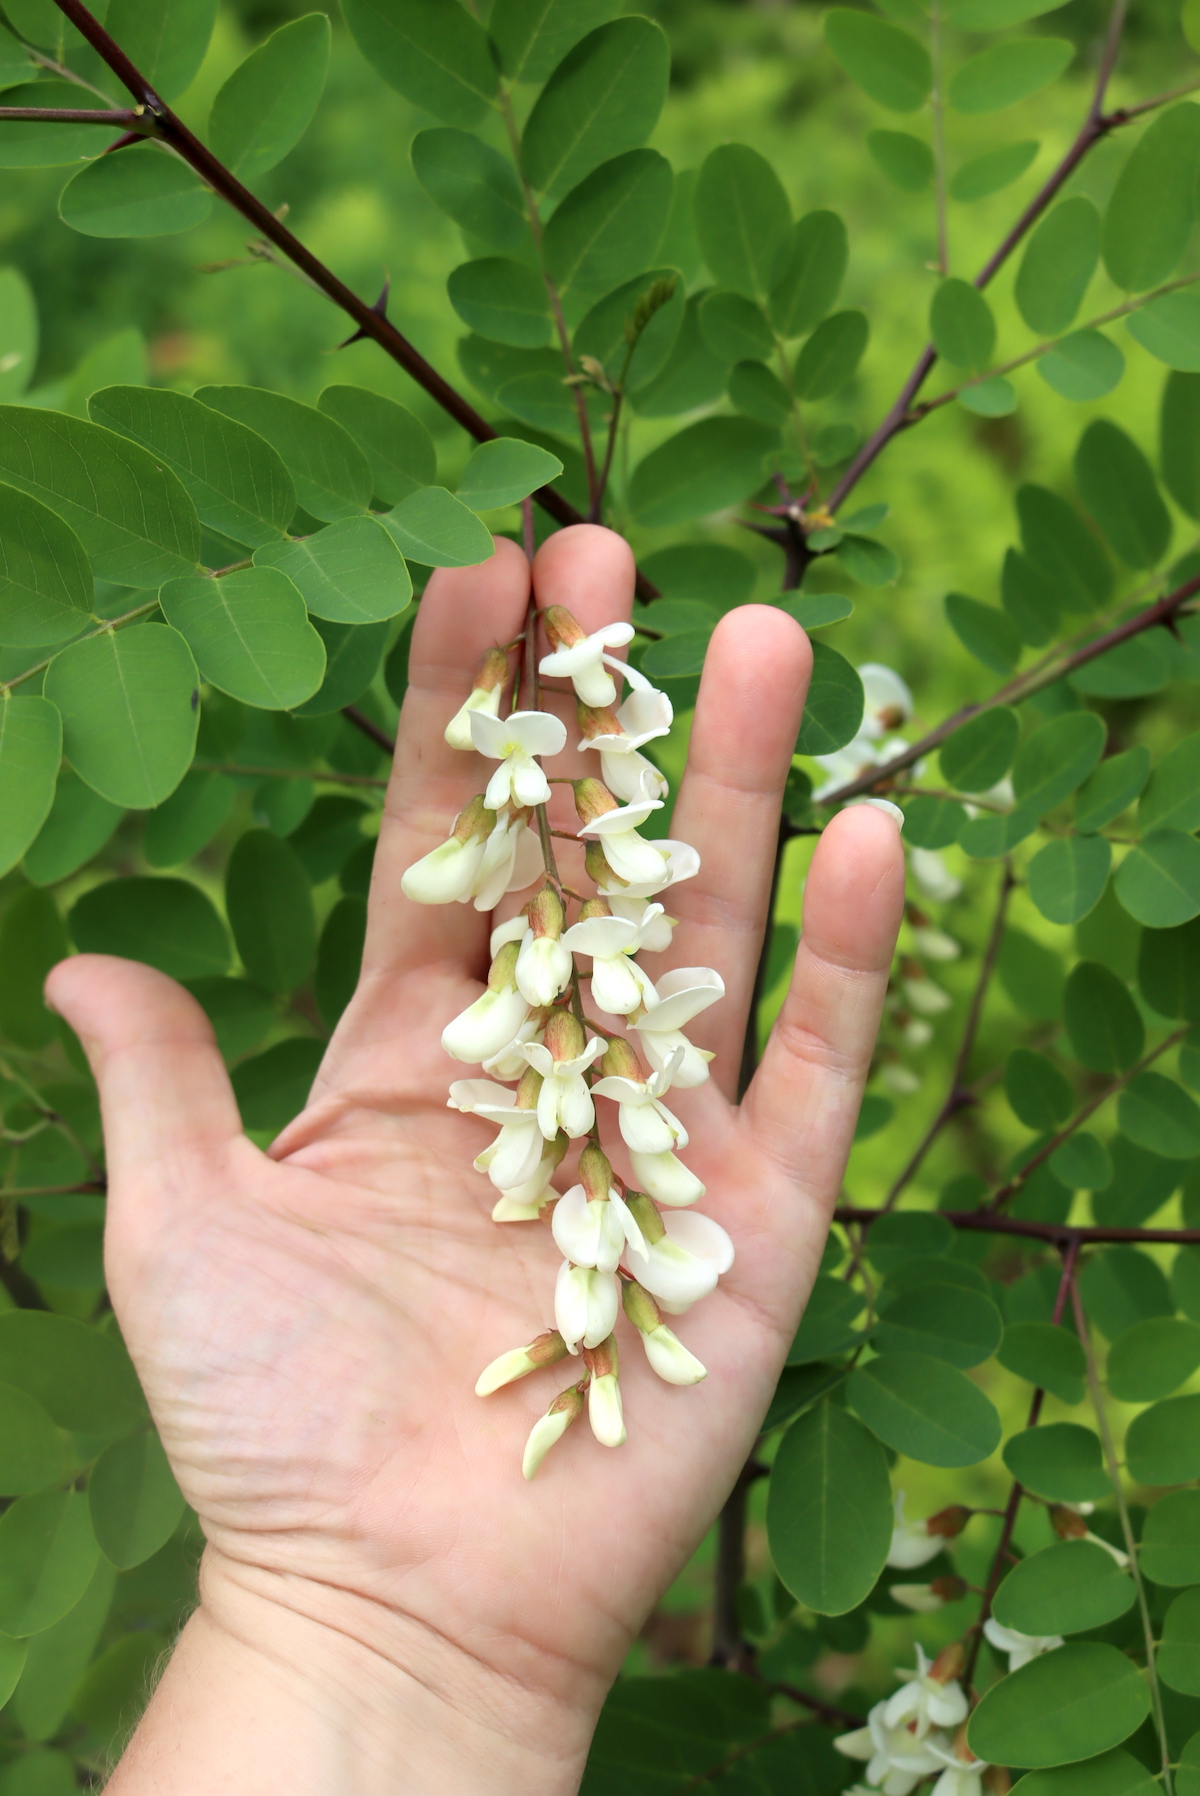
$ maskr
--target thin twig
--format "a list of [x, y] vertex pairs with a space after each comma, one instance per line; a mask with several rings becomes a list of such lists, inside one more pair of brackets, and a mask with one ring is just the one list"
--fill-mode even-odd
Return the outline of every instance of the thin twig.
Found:
[[[1200, 1229], [1149, 1229], [1133, 1227], [1108, 1227], [1047, 1223], [979, 1210], [971, 1211], [937, 1211], [955, 1230], [1001, 1234], [1026, 1238], [1062, 1248], [1077, 1240], [1081, 1247], [1114, 1243], [1180, 1245], [1200, 1245]], [[834, 1211], [833, 1220], [840, 1224], [869, 1228], [874, 1220], [887, 1213], [879, 1206], [866, 1208], [845, 1204]]]
[[355, 705], [342, 706], [342, 715], [357, 729], [390, 756], [394, 754], [396, 745], [393, 738]]
[[[75, 643], [86, 641], [116, 630], [156, 609], [159, 602], [157, 595], [116, 618], [99, 622], [97, 627], [74, 639]], [[51, 655], [4, 682], [0, 682], [0, 693], [5, 693], [46, 670], [55, 657]]]
[[35, 107], [0, 107], [0, 122], [20, 122], [106, 125], [146, 136], [157, 135], [154, 123], [146, 114], [133, 109], [86, 110], [82, 109]]
[[930, 11], [931, 55], [933, 82], [930, 100], [933, 130], [938, 253], [938, 271], [944, 279], [949, 273], [949, 263], [942, 54], [942, 18], [940, 0], [935, 0]]

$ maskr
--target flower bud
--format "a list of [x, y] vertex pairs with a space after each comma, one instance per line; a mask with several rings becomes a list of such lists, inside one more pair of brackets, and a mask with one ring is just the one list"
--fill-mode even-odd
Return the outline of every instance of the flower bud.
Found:
[[594, 1378], [617, 1374], [619, 1369], [619, 1351], [615, 1335], [611, 1334], [594, 1348], [584, 1348], [582, 1354], [585, 1363]]
[[600, 736], [621, 737], [624, 733], [623, 727], [612, 709], [605, 707], [585, 705], [582, 701], [576, 701], [577, 721], [583, 738], [588, 741]]
[[616, 1447], [624, 1443], [627, 1437], [623, 1417], [623, 1409], [618, 1380], [618, 1352], [615, 1337], [611, 1335], [595, 1349], [584, 1349], [583, 1356], [592, 1374], [588, 1390], [589, 1421], [596, 1439], [604, 1446]]
[[543, 1082], [542, 1075], [531, 1066], [527, 1065], [517, 1085], [515, 1109], [520, 1110], [533, 1110], [537, 1108], [538, 1099]]
[[961, 1676], [966, 1664], [966, 1651], [961, 1641], [955, 1641], [943, 1649], [936, 1657], [930, 1667], [928, 1675], [935, 1683], [948, 1684]]
[[501, 992], [515, 987], [515, 973], [519, 949], [519, 942], [511, 941], [502, 945], [492, 961], [487, 982], [488, 989], [494, 992]]
[[555, 1062], [571, 1061], [581, 1056], [585, 1048], [584, 1030], [570, 1010], [560, 1008], [553, 1011], [547, 1022], [544, 1034], [544, 1044]]
[[660, 1325], [642, 1336], [643, 1346], [652, 1369], [664, 1381], [677, 1386], [688, 1386], [699, 1382], [707, 1376], [706, 1368], [694, 1355], [689, 1352], [665, 1324]]
[[545, 1456], [583, 1411], [583, 1397], [578, 1387], [572, 1384], [555, 1398], [547, 1412], [535, 1423], [527, 1440], [522, 1461], [523, 1476], [528, 1480], [534, 1477]]
[[579, 921], [584, 922], [599, 918], [607, 918], [613, 915], [611, 907], [605, 897], [597, 896], [585, 901], [581, 908]]
[[565, 924], [565, 916], [561, 901], [551, 885], [547, 884], [535, 896], [526, 907], [529, 925], [535, 939], [547, 938], [557, 942], [560, 938]]
[[495, 814], [485, 806], [483, 794], [477, 794], [457, 816], [451, 834], [454, 840], [464, 843], [474, 841], [485, 842], [491, 834], [495, 824]]
[[581, 1154], [579, 1165], [579, 1176], [588, 1200], [607, 1201], [614, 1182], [611, 1164], [599, 1146], [589, 1142]]
[[618, 802], [602, 781], [592, 776], [572, 782], [576, 809], [580, 822], [586, 826], [597, 818], [619, 808]]
[[488, 1365], [478, 1378], [475, 1389], [477, 1395], [486, 1396], [544, 1366], [550, 1366], [568, 1355], [568, 1350], [558, 1330], [547, 1330], [538, 1336], [526, 1346], [503, 1354]]
[[638, 1192], [631, 1192], [626, 1194], [626, 1204], [638, 1225], [647, 1244], [653, 1245], [662, 1240], [666, 1234], [666, 1229], [656, 1205], [648, 1196]]
[[915, 1613], [933, 1613], [950, 1602], [960, 1600], [967, 1590], [965, 1582], [958, 1577], [949, 1575], [932, 1580], [925, 1584], [895, 1584], [890, 1587], [889, 1594], [897, 1603]]
[[645, 1081], [645, 1075], [633, 1046], [625, 1037], [616, 1036], [609, 1039], [609, 1045], [599, 1064], [599, 1070], [603, 1076], [616, 1076], [625, 1078], [640, 1084]]
[[628, 885], [629, 881], [617, 874], [608, 861], [601, 844], [597, 841], [590, 841], [585, 844], [584, 861], [586, 874], [596, 885], [609, 890], [613, 888]]
[[1008, 1796], [1013, 1787], [1010, 1774], [1003, 1766], [989, 1766], [983, 1773], [982, 1782], [984, 1790], [991, 1796]]
[[952, 1505], [927, 1518], [925, 1522], [926, 1531], [931, 1536], [937, 1536], [948, 1539], [960, 1535], [970, 1519], [973, 1512], [967, 1507], [960, 1505]]
[[622, 1306], [627, 1317], [641, 1333], [648, 1334], [662, 1325], [661, 1313], [654, 1297], [635, 1280], [630, 1279], [622, 1282]]
[[701, 1180], [670, 1151], [646, 1152], [630, 1150], [630, 1160], [634, 1176], [656, 1202], [672, 1207], [683, 1207], [693, 1204], [705, 1194], [706, 1187]]
[[546, 635], [553, 649], [569, 648], [586, 640], [586, 633], [573, 615], [565, 607], [556, 604], [548, 607], [541, 614]]
[[1051, 1506], [1049, 1516], [1053, 1529], [1060, 1539], [1069, 1540], [1085, 1538], [1089, 1531], [1085, 1517], [1070, 1507], [1060, 1504]]
[[474, 748], [470, 725], [471, 712], [478, 711], [498, 717], [503, 690], [508, 678], [507, 654], [499, 648], [491, 648], [482, 656], [471, 693], [446, 727], [445, 740], [453, 748], [469, 751]]

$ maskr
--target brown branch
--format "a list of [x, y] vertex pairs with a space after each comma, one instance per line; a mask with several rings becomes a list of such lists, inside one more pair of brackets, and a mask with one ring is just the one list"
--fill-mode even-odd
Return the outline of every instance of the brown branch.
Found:
[[1199, 574], [1166, 596], [1061, 660], [1025, 675], [1018, 675], [983, 702], [964, 705], [917, 742], [887, 762], [870, 769], [828, 795], [821, 803], [830, 807], [839, 805], [856, 796], [885, 789], [896, 776], [933, 750], [973, 717], [995, 707], [1021, 701], [1148, 629], [1168, 622], [1187, 600], [1200, 592]]
[[347, 705], [342, 708], [342, 715], [357, 729], [374, 743], [389, 756], [394, 754], [396, 745], [394, 739], [356, 706]]
[[[974, 1211], [937, 1211], [955, 1230], [1001, 1234], [1041, 1241], [1062, 1248], [1077, 1240], [1081, 1247], [1116, 1243], [1182, 1245], [1200, 1245], [1200, 1229], [1148, 1229], [1132, 1227], [1108, 1227], [1046, 1223], [980, 1210]], [[868, 1228], [876, 1218], [886, 1213], [881, 1207], [838, 1206], [832, 1220], [842, 1224], [855, 1224]]]
[[973, 1102], [973, 1095], [964, 1085], [964, 1077], [980, 1026], [984, 1003], [1000, 947], [1010, 894], [1016, 882], [1007, 858], [1004, 863], [997, 906], [965, 1025], [953, 1066], [945, 1099], [907, 1163], [893, 1184], [883, 1205], [883, 1210], [890, 1210], [920, 1166], [944, 1127], [959, 1111]]

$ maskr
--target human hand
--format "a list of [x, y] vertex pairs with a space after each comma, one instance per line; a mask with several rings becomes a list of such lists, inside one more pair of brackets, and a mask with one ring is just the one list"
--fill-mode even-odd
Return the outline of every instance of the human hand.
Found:
[[[669, 895], [680, 922], [664, 965], [713, 965], [728, 995], [694, 1032], [716, 1055], [709, 1084], [670, 1097], [692, 1137], [687, 1160], [709, 1187], [702, 1207], [730, 1231], [738, 1259], [716, 1292], [677, 1326], [710, 1375], [691, 1390], [660, 1383], [632, 1341], [620, 1365], [630, 1439], [610, 1453], [573, 1428], [530, 1485], [519, 1472], [524, 1436], [565, 1379], [561, 1365], [481, 1402], [472, 1385], [486, 1362], [550, 1325], [557, 1252], [546, 1225], [492, 1223], [493, 1189], [470, 1163], [491, 1136], [486, 1124], [446, 1108], [447, 1083], [464, 1071], [439, 1046], [443, 1025], [479, 993], [490, 921], [465, 905], [419, 908], [400, 893], [402, 870], [438, 843], [479, 781], [479, 766], [441, 740], [482, 649], [520, 633], [530, 572], [517, 547], [501, 540], [487, 565], [433, 575], [414, 630], [408, 691], [375, 867], [362, 981], [332, 1040], [307, 1107], [265, 1155], [247, 1140], [208, 1022], [187, 992], [144, 965], [80, 955], [54, 970], [47, 995], [82, 1039], [100, 1084], [110, 1169], [107, 1270], [114, 1305], [178, 1479], [207, 1536], [201, 1609], [113, 1790], [136, 1792], [172, 1751], [173, 1789], [264, 1788], [245, 1737], [235, 1755], [237, 1701], [265, 1666], [256, 1713], [304, 1697], [278, 1724], [279, 1752], [295, 1749], [324, 1701], [340, 1746], [308, 1741], [295, 1774], [265, 1787], [332, 1790], [356, 1728], [371, 1764], [345, 1787], [474, 1790], [568, 1791], [576, 1787], [597, 1710], [641, 1621], [716, 1515], [751, 1447], [820, 1258], [872, 1050], [902, 904], [904, 864], [894, 823], [868, 806], [839, 815], [812, 860], [796, 974], [762, 1064], [740, 1108], [732, 1100], [768, 899], [780, 804], [812, 658], [801, 630], [781, 611], [743, 607], [717, 627], [709, 654], [672, 832], [699, 848], [701, 874]], [[583, 525], [550, 538], [532, 568], [538, 605], [567, 604], [587, 631], [630, 612], [634, 566], [623, 541]], [[209, 1678], [229, 1693], [221, 1775], [198, 1775], [183, 1740]], [[543, 704], [573, 722], [574, 698], [543, 693]], [[563, 826], [577, 827], [560, 788]]]

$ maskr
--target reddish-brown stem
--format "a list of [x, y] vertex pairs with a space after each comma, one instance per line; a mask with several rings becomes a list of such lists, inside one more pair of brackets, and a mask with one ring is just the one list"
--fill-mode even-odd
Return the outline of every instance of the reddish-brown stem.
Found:
[[[1107, 1227], [1046, 1223], [979, 1210], [971, 1211], [938, 1211], [940, 1215], [956, 1230], [1002, 1234], [1034, 1240], [1062, 1248], [1077, 1240], [1081, 1246], [1118, 1243], [1143, 1244], [1200, 1245], [1200, 1229], [1148, 1229], [1133, 1227]], [[869, 1227], [876, 1218], [886, 1213], [881, 1207], [846, 1206], [838, 1206], [833, 1215], [834, 1222]]]
[[395, 752], [395, 741], [390, 735], [353, 704], [342, 707], [342, 715], [357, 729], [372, 741], [389, 756]]

